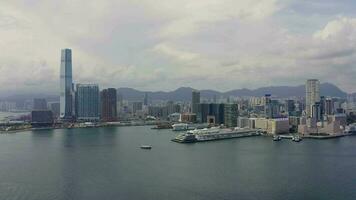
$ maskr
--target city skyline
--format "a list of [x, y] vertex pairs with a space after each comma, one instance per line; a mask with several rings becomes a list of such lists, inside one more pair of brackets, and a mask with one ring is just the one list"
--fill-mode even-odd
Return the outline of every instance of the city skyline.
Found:
[[262, 199], [273, 200], [356, 199], [356, 150], [356, 0], [100, 0], [0, 0], [0, 134], [0, 199], [59, 200], [131, 199], [208, 200]]
[[[150, 1], [104, 1], [99, 3], [67, 2], [58, 3], [33, 1], [25, 2], [19, 1], [4, 1], [0, 3], [0, 10], [3, 14], [0, 18], [0, 36], [6, 38], [3, 42], [8, 48], [0, 56], [0, 73], [8, 75], [0, 81], [0, 93], [39, 91], [39, 92], [58, 91], [59, 64], [58, 51], [63, 48], [70, 48], [74, 51], [73, 66], [73, 79], [78, 83], [97, 83], [103, 87], [129, 87], [144, 90], [156, 90], [170, 91], [181, 86], [188, 86], [198, 89], [211, 89], [223, 91], [239, 88], [247, 88], [251, 89], [266, 86], [286, 85], [290, 86], [303, 84], [306, 79], [315, 78], [323, 82], [332, 82], [348, 93], [356, 92], [354, 88], [356, 72], [354, 68], [356, 47], [355, 43], [356, 19], [353, 11], [356, 6], [353, 1], [286, 1], [266, 0], [245, 2], [241, 1], [172, 1], [154, 3]], [[84, 18], [89, 12], [91, 19]]]

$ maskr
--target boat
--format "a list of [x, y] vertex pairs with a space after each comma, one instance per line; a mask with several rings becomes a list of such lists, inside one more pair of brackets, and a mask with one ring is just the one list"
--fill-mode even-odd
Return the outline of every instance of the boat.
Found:
[[281, 139], [282, 138], [278, 135], [274, 135], [276, 136], [273, 136], [273, 141], [280, 141]]
[[351, 125], [347, 126], [344, 132], [344, 134], [352, 135], [356, 135], [356, 123], [352, 124], [349, 124]]
[[158, 124], [154, 127], [150, 128], [153, 129], [171, 129], [172, 127], [172, 125], [168, 123], [160, 123]]
[[292, 140], [295, 142], [300, 142], [302, 140], [300, 136], [293, 136]]
[[260, 135], [259, 132], [254, 129], [239, 129], [237, 128], [233, 129], [229, 129], [217, 127], [214, 127], [210, 128], [198, 129], [187, 131], [186, 133], [180, 134], [171, 141], [182, 143], [189, 143], [200, 142], [217, 140], [228, 139], [244, 137], [255, 136]]
[[188, 126], [189, 127], [187, 123], [180, 123], [176, 124], [173, 124], [172, 126], [172, 130], [175, 131], [183, 131], [188, 130]]
[[144, 149], [149, 149], [147, 150], [152, 149], [152, 146], [146, 145], [141, 145], [141, 147], [139, 148]]
[[190, 130], [201, 129], [208, 128], [209, 126], [209, 124], [197, 124], [181, 123], [176, 123], [178, 124], [173, 124], [172, 126], [172, 130], [175, 131], [186, 131]]

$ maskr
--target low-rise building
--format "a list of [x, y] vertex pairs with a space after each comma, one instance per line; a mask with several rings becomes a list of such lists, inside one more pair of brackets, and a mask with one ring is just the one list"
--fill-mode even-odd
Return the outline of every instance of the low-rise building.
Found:
[[276, 119], [268, 119], [267, 129], [267, 133], [275, 135], [276, 134], [280, 134], [289, 133], [289, 119], [287, 118], [280, 118]]
[[197, 115], [194, 113], [185, 113], [181, 114], [181, 120], [182, 122], [193, 123], [197, 121]]
[[31, 123], [33, 127], [45, 127], [52, 126], [54, 122], [53, 118], [53, 114], [52, 111], [48, 110], [36, 110], [31, 112]]
[[287, 118], [265, 119], [267, 118], [258, 118], [254, 119], [255, 124], [255, 128], [264, 131], [268, 134], [278, 134], [289, 133], [289, 119]]
[[237, 127], [242, 128], [248, 128], [250, 123], [249, 124], [250, 120], [248, 117], [238, 117], [237, 120]]
[[168, 116], [170, 121], [175, 122], [179, 122], [181, 118], [181, 114], [179, 113], [173, 113]]
[[346, 120], [346, 115], [344, 114], [337, 114], [335, 115], [329, 115], [325, 117], [325, 120], [317, 123], [316, 122], [313, 118], [308, 118], [306, 124], [302, 124], [302, 122], [298, 127], [298, 132], [301, 134], [305, 135], [322, 134], [335, 135], [342, 134], [346, 128], [347, 123]]

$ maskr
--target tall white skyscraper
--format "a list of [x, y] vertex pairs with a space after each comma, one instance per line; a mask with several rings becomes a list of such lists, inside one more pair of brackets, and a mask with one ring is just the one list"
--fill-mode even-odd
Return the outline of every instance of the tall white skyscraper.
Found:
[[60, 78], [60, 117], [63, 119], [70, 119], [73, 117], [74, 113], [74, 106], [72, 75], [72, 53], [71, 49], [62, 49], [61, 52], [61, 57]]
[[319, 80], [315, 79], [308, 79], [306, 83], [306, 111], [307, 117], [313, 117], [313, 107], [315, 107], [318, 102], [319, 104], [320, 100], [320, 84]]

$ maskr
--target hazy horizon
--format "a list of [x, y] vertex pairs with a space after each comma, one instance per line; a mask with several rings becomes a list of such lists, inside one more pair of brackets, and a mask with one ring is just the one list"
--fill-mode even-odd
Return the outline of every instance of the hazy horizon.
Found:
[[[185, 88], [190, 88], [194, 90], [203, 91], [213, 91], [217, 92], [224, 93], [230, 92], [236, 90], [248, 90], [252, 91], [264, 88], [283, 87], [295, 87], [304, 86], [304, 84], [301, 84], [297, 85], [293, 85], [289, 86], [285, 85], [267, 86], [263, 86], [256, 88], [238, 88], [227, 90], [218, 90], [207, 88], [200, 89], [191, 87], [189, 86], [181, 86], [174, 89], [168, 90], [158, 90], [160, 89], [154, 90], [142, 90], [137, 88], [129, 87], [110, 87], [112, 88], [119, 89], [123, 89], [127, 88], [128, 89], [132, 89], [141, 92], [154, 92], [152, 93], [160, 92], [164, 92], [166, 93], [173, 92], [180, 89]], [[29, 92], [22, 92], [6, 93], [2, 93], [0, 94], [0, 98], [5, 98], [18, 95], [38, 95], [59, 96], [59, 94], [57, 91], [43, 92], [33, 92], [27, 91]], [[321, 82], [320, 85], [327, 84], [331, 84], [339, 89], [343, 92], [347, 93], [348, 94], [355, 94], [353, 93], [348, 93], [344, 91], [339, 87], [338, 86], [328, 82]], [[101, 90], [106, 89], [99, 86], [100, 91]]]
[[238, 0], [199, 0], [195, 1], [181, 0], [156, 1], [152, 0], [86, 1], [82, 0], [74, 1], [7, 0], [0, 2], [0, 35], [1, 39], [0, 70], [2, 77], [0, 81], [0, 96], [13, 93], [30, 93], [34, 91], [41, 93], [59, 93], [60, 49], [71, 48], [73, 52], [73, 82], [78, 83], [98, 83], [100, 88], [113, 87], [128, 87], [146, 91], [172, 91], [183, 85], [198, 89], [211, 89], [219, 91], [226, 91], [243, 88], [253, 89], [268, 86], [294, 86], [304, 84], [306, 79], [313, 78], [334, 84], [347, 93], [355, 93], [356, 75], [356, 3], [350, 0], [337, 1], [327, 0], [308, 1], [304, 0], [252, 0], [247, 2]]

